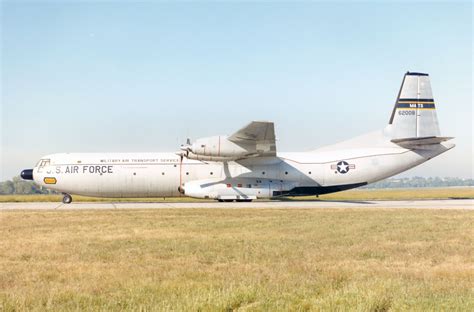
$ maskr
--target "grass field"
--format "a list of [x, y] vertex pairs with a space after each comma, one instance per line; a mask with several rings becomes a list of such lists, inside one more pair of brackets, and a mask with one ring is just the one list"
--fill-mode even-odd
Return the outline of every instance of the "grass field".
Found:
[[[474, 187], [453, 187], [451, 188], [421, 188], [399, 189], [358, 189], [324, 195], [320, 195], [319, 199], [324, 200], [390, 200], [433, 199], [466, 198], [474, 198]], [[209, 201], [207, 200], [200, 200], [187, 197], [157, 198], [98, 198], [72, 195], [75, 202], [176, 202], [199, 201]], [[0, 202], [61, 202], [62, 196], [60, 195], [0, 195]], [[293, 197], [283, 198], [283, 200], [316, 200], [316, 196], [307, 196], [303, 197]]]
[[474, 311], [472, 292], [474, 274], [472, 245], [474, 213], [466, 210], [360, 209], [257, 209], [162, 209], [158, 210], [46, 211], [0, 211], [0, 311], [29, 310], [87, 310], [232, 311], [318, 310], [399, 311], [405, 310]]

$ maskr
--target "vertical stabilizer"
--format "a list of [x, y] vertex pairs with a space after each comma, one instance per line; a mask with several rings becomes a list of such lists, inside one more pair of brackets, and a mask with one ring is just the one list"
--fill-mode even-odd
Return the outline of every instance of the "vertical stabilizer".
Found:
[[390, 134], [393, 139], [408, 138], [412, 138], [440, 136], [440, 132], [430, 82], [428, 74], [423, 73], [407, 72], [404, 77], [389, 123], [389, 128]]

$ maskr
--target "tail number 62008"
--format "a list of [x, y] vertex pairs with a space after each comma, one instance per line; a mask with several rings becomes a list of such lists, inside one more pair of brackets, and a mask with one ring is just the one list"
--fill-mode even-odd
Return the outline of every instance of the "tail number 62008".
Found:
[[398, 114], [403, 116], [410, 115], [414, 115], [417, 113], [413, 110], [400, 110], [399, 109]]

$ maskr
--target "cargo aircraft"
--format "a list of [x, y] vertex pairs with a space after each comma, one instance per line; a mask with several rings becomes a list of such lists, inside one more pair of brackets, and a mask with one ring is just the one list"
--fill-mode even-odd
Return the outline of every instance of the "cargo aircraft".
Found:
[[224, 201], [249, 201], [260, 198], [276, 198], [283, 196], [319, 195], [356, 188], [395, 175], [418, 165], [453, 148], [454, 144], [445, 142], [453, 138], [440, 136], [440, 132], [428, 74], [408, 71], [404, 76], [388, 125], [383, 129], [332, 145], [305, 152], [280, 153], [276, 151], [274, 123], [264, 121], [254, 121], [229, 136], [213, 136], [199, 139], [192, 143], [188, 140], [177, 153], [64, 153], [48, 155], [40, 159], [35, 168], [21, 171], [21, 178], [28, 180], [34, 180], [37, 184], [64, 193], [63, 203], [72, 203], [71, 194], [99, 197], [157, 197], [186, 196]]

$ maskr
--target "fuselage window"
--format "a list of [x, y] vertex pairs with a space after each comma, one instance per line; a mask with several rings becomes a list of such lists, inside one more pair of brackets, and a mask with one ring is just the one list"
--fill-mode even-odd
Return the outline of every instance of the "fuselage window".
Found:
[[162, 172], [162, 175], [165, 175], [165, 172]]
[[210, 175], [213, 175], [213, 172], [210, 172]]
[[288, 172], [286, 170], [285, 175], [288, 175]]
[[311, 175], [311, 171], [309, 171], [308, 174]]
[[263, 170], [262, 175], [265, 175], [265, 171], [264, 172]]
[[189, 175], [189, 172], [186, 172], [186, 175]]

